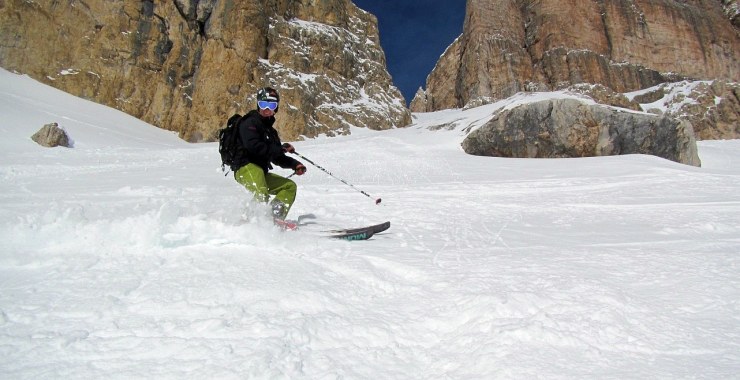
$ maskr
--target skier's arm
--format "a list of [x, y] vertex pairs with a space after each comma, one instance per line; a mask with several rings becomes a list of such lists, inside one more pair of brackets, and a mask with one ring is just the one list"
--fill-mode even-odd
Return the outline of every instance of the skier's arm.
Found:
[[288, 169], [295, 169], [300, 162], [293, 158], [286, 155], [281, 147], [280, 153], [274, 156], [273, 157], [272, 162], [277, 165], [283, 168]]

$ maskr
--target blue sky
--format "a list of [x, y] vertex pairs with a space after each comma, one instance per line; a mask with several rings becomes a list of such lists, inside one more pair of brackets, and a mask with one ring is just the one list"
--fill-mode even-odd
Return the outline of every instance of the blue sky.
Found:
[[462, 0], [441, 1], [437, 0], [352, 0], [358, 7], [375, 15], [378, 19], [381, 44], [386, 56], [387, 66], [395, 84], [401, 91], [407, 103], [411, 101], [418, 88], [425, 87], [427, 75], [432, 71], [440, 56], [445, 50], [462, 32], [466, 1]]

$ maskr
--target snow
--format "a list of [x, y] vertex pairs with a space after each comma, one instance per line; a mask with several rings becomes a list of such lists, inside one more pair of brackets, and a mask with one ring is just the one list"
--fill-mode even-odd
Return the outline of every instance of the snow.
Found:
[[[459, 130], [458, 137], [454, 141], [458, 146], [466, 134], [482, 126], [491, 119], [494, 114], [506, 110], [510, 110], [525, 104], [554, 99], [573, 99], [589, 105], [597, 104], [587, 96], [567, 91], [556, 91], [554, 92], [520, 92], [506, 99], [474, 108], [452, 109], [426, 113], [417, 113], [413, 115], [414, 125], [426, 129], [436, 129]], [[623, 110], [627, 112], [635, 112], [630, 110]]]
[[[660, 99], [652, 103], [641, 104], [642, 109], [647, 111], [653, 109], [661, 111], [663, 113], [676, 114], [684, 105], [691, 104], [697, 104], [697, 101], [691, 97], [691, 93], [700, 85], [710, 85], [712, 81], [682, 81], [680, 82], [663, 84], [645, 89], [624, 94], [628, 99], [633, 100], [636, 96], [651, 92], [663, 88], [666, 94]], [[716, 99], [714, 104], [718, 104], [720, 99]]]
[[313, 33], [331, 35], [340, 35], [345, 33], [344, 29], [328, 25], [323, 23], [310, 21], [301, 20], [297, 18], [292, 18], [294, 19], [289, 20], [289, 23], [296, 26], [300, 28], [311, 30]]
[[[256, 217], [244, 222], [248, 196], [230, 177], [221, 174], [216, 144], [185, 144], [177, 136], [105, 107], [73, 97], [23, 77], [0, 70], [0, 148], [0, 371], [4, 379], [58, 378], [361, 379], [617, 379], [738, 378], [740, 360], [740, 140], [699, 142], [702, 169], [643, 155], [578, 159], [510, 159], [468, 156], [459, 147], [469, 125], [480, 125], [498, 105], [417, 115], [413, 127], [380, 132], [353, 128], [351, 136], [295, 142], [297, 151], [381, 201], [381, 205], [308, 164], [308, 174], [294, 178], [300, 188], [292, 216], [314, 214], [315, 219], [300, 232], [281, 232]], [[316, 236], [316, 229], [356, 226], [390, 220], [391, 229], [365, 242], [334, 241]], [[56, 121], [72, 136], [74, 148], [42, 148], [29, 139], [44, 124]]]

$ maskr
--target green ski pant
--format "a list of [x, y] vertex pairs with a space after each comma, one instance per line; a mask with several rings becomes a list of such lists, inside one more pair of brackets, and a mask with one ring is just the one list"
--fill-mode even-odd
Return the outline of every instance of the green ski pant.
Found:
[[234, 173], [236, 181], [242, 185], [254, 195], [254, 199], [259, 202], [268, 202], [270, 195], [276, 196], [272, 203], [273, 211], [277, 211], [277, 216], [283, 219], [287, 216], [288, 212], [295, 200], [297, 191], [297, 185], [291, 180], [272, 173], [265, 173], [263, 169], [257, 165], [251, 163], [242, 167]]

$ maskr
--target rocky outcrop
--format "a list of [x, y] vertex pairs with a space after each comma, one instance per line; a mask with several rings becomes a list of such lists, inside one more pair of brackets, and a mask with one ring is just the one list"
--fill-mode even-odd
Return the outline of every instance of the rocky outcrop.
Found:
[[379, 42], [376, 18], [347, 0], [300, 1], [296, 0], [246, 0], [240, 1], [192, 0], [100, 0], [42, 1], [0, 0], [0, 66], [22, 73], [70, 93], [116, 108], [157, 126], [176, 131], [188, 141], [213, 140], [217, 129], [222, 128], [226, 118], [236, 112], [243, 113], [255, 106], [254, 94], [259, 87], [270, 85], [280, 89], [282, 103], [277, 118], [281, 136], [286, 140], [329, 134], [346, 133], [350, 126], [383, 129], [406, 126], [411, 120], [404, 99], [392, 83]]
[[668, 81], [674, 81], [686, 77], [697, 79], [712, 79], [723, 78], [736, 82], [740, 79], [740, 35], [737, 25], [737, 1], [622, 0], [596, 1], [564, 0], [467, 0], [464, 32], [441, 57], [434, 70], [427, 78], [426, 90], [416, 96], [424, 98], [425, 111], [463, 107], [472, 102], [482, 103], [506, 98], [520, 91], [545, 91], [563, 89], [578, 83], [599, 84], [620, 93], [646, 88]]
[[427, 79], [427, 87], [426, 91], [419, 91], [412, 101], [412, 105], [416, 102], [416, 98], [424, 96], [424, 104], [427, 108], [423, 111], [418, 106], [411, 108], [415, 112], [423, 112], [460, 107], [464, 105], [457, 101], [457, 97], [458, 78], [457, 73], [462, 67], [461, 60], [462, 38], [457, 38], [445, 51], [440, 58], [434, 69], [429, 75]]
[[417, 91], [414, 97], [409, 105], [410, 112], [426, 112], [428, 105], [427, 106], [428, 100], [426, 96], [426, 93], [423, 88], [420, 87]]
[[688, 165], [701, 166], [691, 123], [667, 117], [631, 112], [624, 112], [598, 105], [589, 105], [575, 99], [552, 99], [527, 104], [500, 112], [484, 125], [469, 134], [462, 143], [463, 150], [469, 154], [500, 157], [537, 158], [587, 157], [629, 154], [649, 154]]
[[722, 80], [700, 84], [689, 94], [690, 98], [695, 99], [696, 103], [679, 103], [680, 99], [675, 99], [670, 111], [667, 116], [684, 119], [692, 123], [697, 139], [704, 140], [729, 139], [740, 139], [740, 83], [728, 83]]
[[51, 123], [45, 125], [30, 138], [38, 144], [45, 147], [72, 147], [72, 142], [65, 130], [59, 127], [58, 123]]
[[635, 97], [632, 101], [644, 104], [644, 111], [688, 121], [692, 124], [697, 140], [740, 139], [740, 84], [718, 80], [709, 82], [665, 84]]

